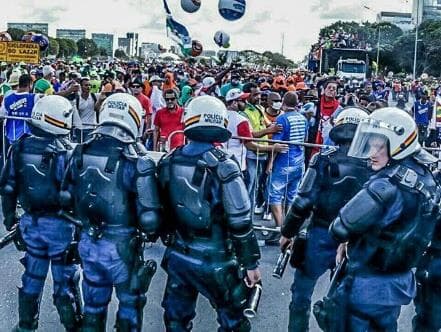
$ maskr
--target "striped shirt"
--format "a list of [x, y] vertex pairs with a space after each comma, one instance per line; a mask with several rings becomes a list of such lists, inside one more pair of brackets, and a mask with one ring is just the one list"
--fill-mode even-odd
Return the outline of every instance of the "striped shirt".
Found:
[[[273, 134], [273, 140], [291, 141], [301, 143], [305, 142], [307, 135], [308, 122], [303, 115], [296, 111], [289, 111], [277, 117], [276, 123], [282, 126], [284, 128], [281, 132]], [[289, 149], [287, 153], [278, 153], [274, 162], [274, 167], [278, 166], [285, 167], [296, 166], [304, 162], [304, 147], [302, 146], [290, 144]]]

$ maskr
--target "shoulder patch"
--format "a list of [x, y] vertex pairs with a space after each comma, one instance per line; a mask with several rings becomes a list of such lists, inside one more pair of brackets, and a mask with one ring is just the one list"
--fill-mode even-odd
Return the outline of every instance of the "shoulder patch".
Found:
[[146, 155], [144, 156], [139, 156], [137, 161], [136, 168], [138, 173], [141, 174], [145, 174], [155, 172], [156, 168], [154, 161], [148, 156]]

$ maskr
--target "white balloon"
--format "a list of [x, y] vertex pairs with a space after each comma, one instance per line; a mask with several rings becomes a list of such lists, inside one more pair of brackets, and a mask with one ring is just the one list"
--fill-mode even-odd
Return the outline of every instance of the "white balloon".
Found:
[[214, 36], [214, 40], [216, 44], [220, 47], [225, 47], [229, 44], [230, 38], [229, 34], [223, 31], [217, 31]]
[[181, 0], [181, 6], [184, 11], [189, 13], [193, 13], [200, 9], [201, 4], [201, 0]]
[[220, 15], [227, 20], [232, 21], [240, 19], [244, 14], [245, 13], [246, 5], [246, 1], [244, 0], [219, 0], [218, 8], [219, 10]]

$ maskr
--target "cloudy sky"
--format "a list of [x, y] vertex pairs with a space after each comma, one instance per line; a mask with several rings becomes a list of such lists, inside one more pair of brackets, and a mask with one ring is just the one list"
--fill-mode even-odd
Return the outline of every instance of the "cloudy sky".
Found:
[[[252, 49], [259, 51], [281, 51], [282, 32], [285, 36], [284, 54], [291, 59], [301, 60], [307, 52], [311, 43], [315, 42], [320, 28], [337, 20], [374, 21], [376, 13], [380, 11], [391, 11], [410, 12], [412, 0], [312, 0], [308, 1], [298, 0], [247, 0], [247, 9], [243, 18], [234, 22], [228, 22], [219, 15], [217, 9], [218, 0], [202, 0], [202, 6], [198, 12], [191, 14], [185, 13], [180, 6], [180, 0], [167, 0], [174, 18], [187, 27], [192, 37], [201, 41], [205, 49], [218, 49], [212, 39], [216, 30], [223, 30], [231, 34], [231, 50]], [[55, 37], [56, 28], [85, 29], [88, 38], [92, 32], [113, 33], [117, 37], [124, 37], [126, 32], [134, 31], [139, 33], [141, 42], [158, 42], [166, 46], [171, 45], [165, 34], [165, 14], [161, 0], [51, 0], [2, 0], [0, 15], [0, 29], [6, 30], [6, 22], [49, 22], [49, 34]], [[371, 10], [365, 9], [367, 5]]]

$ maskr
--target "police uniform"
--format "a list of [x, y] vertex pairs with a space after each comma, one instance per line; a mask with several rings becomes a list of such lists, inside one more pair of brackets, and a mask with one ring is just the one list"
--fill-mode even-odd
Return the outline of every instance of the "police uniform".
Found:
[[[25, 256], [21, 261], [25, 268], [22, 278], [22, 286], [19, 290], [19, 323], [15, 331], [32, 331], [38, 328], [39, 307], [45, 281], [50, 263], [54, 284], [53, 300], [59, 314], [61, 322], [68, 331], [76, 331], [79, 325], [81, 310], [77, 285], [79, 277], [76, 265], [68, 258], [68, 253], [74, 238], [75, 226], [57, 214], [61, 208], [58, 195], [67, 159], [73, 148], [65, 137], [49, 133], [51, 125], [60, 126], [62, 135], [69, 132], [68, 124], [51, 112], [66, 113], [65, 121], [71, 114], [71, 106], [64, 98], [52, 96], [40, 100], [34, 108], [32, 117], [36, 126], [31, 126], [32, 135], [24, 135], [12, 145], [0, 182], [3, 213], [5, 217], [5, 225], [9, 229], [16, 223], [17, 198], [25, 213], [20, 217], [19, 230], [27, 248]], [[37, 119], [38, 112], [42, 116]]]
[[[334, 268], [336, 252], [338, 244], [328, 233], [329, 226], [337, 215], [341, 207], [345, 205], [362, 187], [367, 180], [369, 172], [366, 162], [355, 158], [348, 157], [347, 153], [356, 128], [356, 123], [346, 122], [335, 126], [330, 132], [330, 136], [337, 145], [334, 149], [329, 149], [313, 156], [308, 169], [302, 181], [297, 194], [284, 222], [281, 232], [284, 237], [291, 238], [297, 234], [302, 225], [311, 216], [307, 230], [308, 234], [305, 251], [293, 255], [304, 256], [303, 260], [296, 256], [297, 264], [293, 283], [291, 287], [292, 297], [290, 308], [289, 331], [307, 331], [308, 327], [312, 293], [319, 277], [329, 269]], [[345, 118], [355, 114], [356, 120], [368, 114], [358, 109], [348, 108], [340, 114]]]
[[[192, 320], [195, 316], [195, 309], [198, 293], [204, 295], [216, 309], [220, 327], [219, 331], [250, 331], [250, 324], [243, 314], [249, 291], [242, 280], [241, 269], [252, 270], [257, 268], [260, 253], [252, 227], [250, 211], [250, 199], [237, 162], [211, 143], [217, 139], [222, 142], [230, 136], [223, 125], [227, 113], [224, 105], [214, 97], [206, 96], [195, 98], [189, 105], [185, 121], [186, 127], [185, 135], [193, 140], [189, 144], [174, 151], [159, 163], [159, 175], [161, 195], [165, 213], [163, 230], [169, 235], [170, 240], [161, 265], [168, 274], [166, 288], [162, 304], [165, 310], [164, 318], [167, 331], [190, 331], [192, 327]], [[202, 110], [198, 115], [191, 113], [200, 106]], [[204, 116], [205, 112], [213, 112], [213, 116]], [[215, 127], [205, 128], [211, 123], [215, 123]]]
[[[425, 155], [420, 149], [416, 125], [410, 115], [395, 108], [384, 108], [374, 112], [369, 116], [369, 120], [359, 125], [348, 155], [360, 158], [365, 157], [371, 158], [376, 173], [371, 177], [362, 190], [341, 209], [338, 216], [330, 226], [330, 233], [339, 242], [348, 242], [347, 254], [349, 259], [344, 278], [336, 292], [344, 295], [339, 302], [346, 302], [345, 316], [347, 329], [351, 331], [381, 330], [390, 331], [397, 331], [397, 321], [401, 306], [409, 303], [415, 296], [415, 278], [411, 269], [416, 267], [432, 236], [439, 209], [438, 187], [430, 171], [423, 163], [422, 159]], [[384, 166], [377, 161], [387, 162]], [[384, 159], [385, 152], [389, 159]]]
[[[146, 266], [142, 258], [138, 261], [138, 255], [142, 255], [142, 240], [139, 232], [146, 234], [149, 241], [154, 241], [157, 228], [159, 224], [159, 201], [155, 173], [156, 167], [152, 159], [147, 156], [135, 142], [140, 122], [140, 103], [134, 97], [126, 94], [117, 94], [106, 99], [101, 112], [103, 123], [95, 130], [93, 138], [76, 148], [66, 173], [64, 182], [62, 195], [66, 201], [72, 200], [75, 213], [84, 224], [79, 245], [79, 251], [83, 268], [83, 288], [84, 308], [83, 331], [105, 331], [107, 312], [107, 307], [111, 299], [113, 287], [115, 287], [119, 305], [116, 322], [117, 331], [142, 331], [142, 312], [146, 302], [145, 290], [140, 290], [144, 281], [138, 278], [151, 278], [152, 271], [147, 271], [147, 275], [143, 276]], [[125, 124], [129, 121], [133, 122], [131, 127]]]

